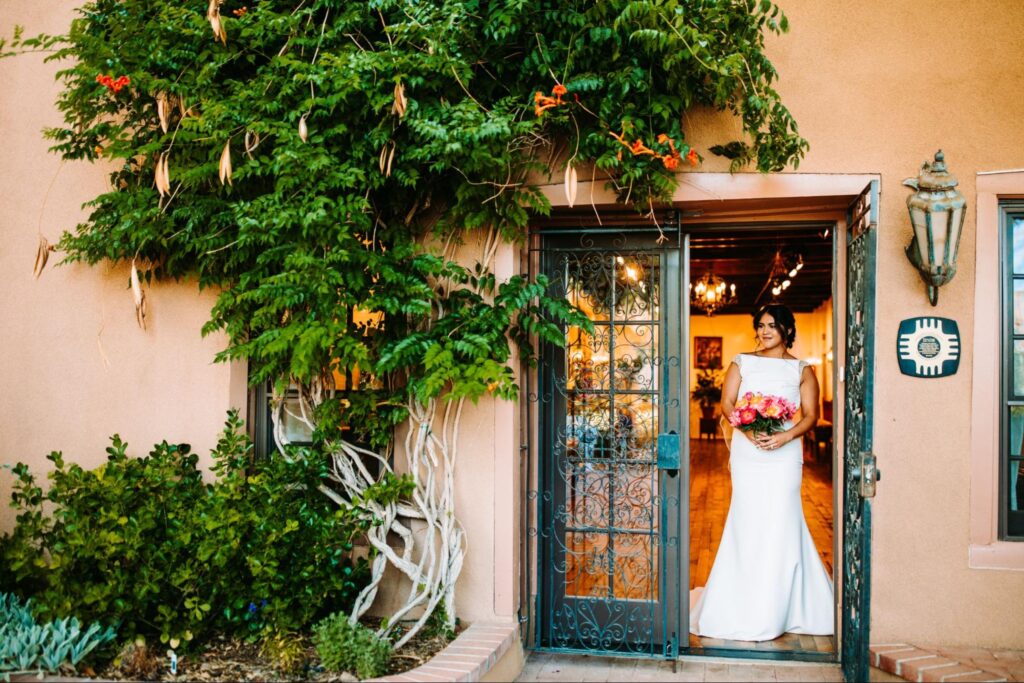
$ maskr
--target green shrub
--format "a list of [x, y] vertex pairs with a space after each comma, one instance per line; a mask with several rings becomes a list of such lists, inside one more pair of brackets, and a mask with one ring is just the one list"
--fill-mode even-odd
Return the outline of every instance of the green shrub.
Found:
[[[206, 600], [212, 568], [200, 564], [189, 550], [194, 527], [193, 514], [204, 505], [208, 490], [188, 445], [157, 444], [146, 458], [129, 458], [126, 444], [114, 435], [106, 463], [91, 471], [66, 462], [58, 451], [46, 457], [55, 464], [45, 495], [23, 463], [14, 467], [16, 478], [11, 505], [19, 510], [16, 527], [6, 545], [4, 559], [19, 594], [36, 596], [37, 614], [44, 619], [72, 615], [109, 624], [121, 622], [122, 636], [146, 631], [189, 640], [210, 608]], [[53, 512], [44, 513], [44, 501]]]
[[[323, 485], [328, 460], [314, 450], [298, 451], [292, 463], [280, 457], [254, 464], [241, 419], [232, 411], [213, 455], [216, 482], [206, 484], [188, 445], [158, 444], [146, 458], [128, 457], [126, 445], [115, 435], [105, 464], [91, 471], [65, 462], [60, 452], [48, 456], [55, 466], [44, 494], [25, 465], [17, 464], [12, 506], [19, 510], [14, 532], [3, 540], [0, 579], [21, 594], [35, 596], [39, 615], [49, 618], [71, 615], [120, 626], [121, 636], [154, 635], [176, 644], [221, 629], [256, 637], [266, 629], [297, 630], [334, 611], [348, 609], [368, 578], [367, 560], [352, 560], [352, 542], [366, 528], [354, 508], [333, 503], [317, 489]], [[391, 478], [372, 491], [381, 498], [395, 497], [408, 490], [408, 482]]]
[[347, 616], [343, 613], [335, 613], [317, 624], [314, 629], [314, 644], [324, 667], [331, 671], [346, 671], [355, 675], [362, 680], [378, 677], [384, 674], [392, 651], [390, 643], [380, 638], [371, 630], [360, 624], [351, 625]]
[[17, 597], [11, 594], [0, 593], [0, 674], [7, 675], [14, 672], [38, 671], [56, 673], [69, 666], [73, 669], [90, 653], [96, 648], [112, 641], [117, 633], [111, 628], [105, 629], [95, 622], [83, 629], [76, 618], [72, 617], [39, 625], [33, 616], [29, 601], [22, 605]]

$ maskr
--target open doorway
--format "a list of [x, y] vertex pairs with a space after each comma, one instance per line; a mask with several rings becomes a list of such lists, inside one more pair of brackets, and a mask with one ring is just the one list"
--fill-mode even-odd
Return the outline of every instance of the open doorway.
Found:
[[[834, 578], [835, 519], [833, 423], [834, 385], [834, 231], [826, 223], [801, 226], [751, 226], [740, 229], [717, 227], [691, 232], [689, 242], [690, 305], [688, 386], [690, 390], [689, 413], [689, 590], [705, 586], [718, 552], [733, 490], [728, 467], [730, 429], [721, 416], [721, 387], [726, 372], [736, 355], [755, 351], [752, 313], [766, 303], [783, 303], [795, 314], [797, 336], [790, 353], [811, 367], [820, 385], [817, 423], [803, 438], [802, 508], [815, 548], [830, 577]], [[787, 634], [773, 640], [757, 642], [689, 636], [690, 653], [768, 656], [797, 653], [831, 659], [835, 656], [836, 637]]]

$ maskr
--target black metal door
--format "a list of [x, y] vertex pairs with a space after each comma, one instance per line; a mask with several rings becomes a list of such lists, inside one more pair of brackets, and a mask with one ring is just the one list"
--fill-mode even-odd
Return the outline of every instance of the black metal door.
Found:
[[682, 432], [682, 405], [678, 397], [682, 380], [680, 238], [675, 234], [671, 248], [655, 239], [659, 235], [592, 233], [544, 237], [540, 259], [556, 293], [582, 309], [594, 324], [592, 333], [576, 326], [565, 329], [565, 346], [544, 348], [540, 371], [540, 483], [538, 530], [540, 596], [537, 623], [540, 647], [556, 650], [640, 654], [675, 657], [678, 651], [680, 471], [663, 458], [659, 468], [659, 439], [670, 451], [674, 439], [663, 435]]
[[878, 181], [872, 181], [849, 209], [846, 254], [847, 298], [846, 305], [844, 480], [842, 608], [842, 668], [846, 681], [867, 681], [869, 672], [870, 581], [871, 575], [871, 499], [874, 495], [878, 474], [872, 449], [876, 254], [879, 188]]

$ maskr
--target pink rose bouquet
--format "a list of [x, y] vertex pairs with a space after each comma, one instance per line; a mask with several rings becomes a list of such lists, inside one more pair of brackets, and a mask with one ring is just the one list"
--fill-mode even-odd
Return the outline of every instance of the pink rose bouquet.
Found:
[[738, 399], [728, 420], [732, 426], [746, 432], [755, 432], [769, 434], [785, 431], [785, 422], [794, 416], [798, 409], [795, 404], [780, 396], [766, 395], [759, 393], [748, 392]]

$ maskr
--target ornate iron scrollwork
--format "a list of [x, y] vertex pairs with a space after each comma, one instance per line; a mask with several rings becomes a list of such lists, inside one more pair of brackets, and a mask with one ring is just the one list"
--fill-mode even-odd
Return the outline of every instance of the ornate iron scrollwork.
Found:
[[870, 452], [872, 441], [874, 346], [875, 266], [877, 231], [878, 182], [874, 181], [851, 207], [848, 224], [845, 380], [844, 514], [842, 598], [842, 668], [847, 681], [862, 681], [868, 678], [870, 583], [871, 496], [877, 479], [873, 455], [868, 463], [861, 459]]
[[528, 537], [536, 539], [538, 592], [534, 617], [535, 645], [543, 649], [664, 655], [673, 632], [664, 602], [665, 552], [678, 553], [678, 537], [666, 537], [663, 510], [667, 504], [678, 510], [678, 490], [669, 504], [658, 465], [658, 435], [663, 432], [664, 411], [680, 411], [679, 398], [666, 396], [665, 377], [668, 371], [680, 372], [678, 350], [668, 351], [662, 303], [665, 277], [665, 248], [625, 235], [583, 233], [547, 240], [538, 254], [542, 269], [549, 275], [557, 292], [586, 313], [594, 325], [593, 333], [576, 327], [565, 328], [565, 346], [541, 349], [536, 412], [539, 421], [537, 490], [528, 494], [538, 505]]

